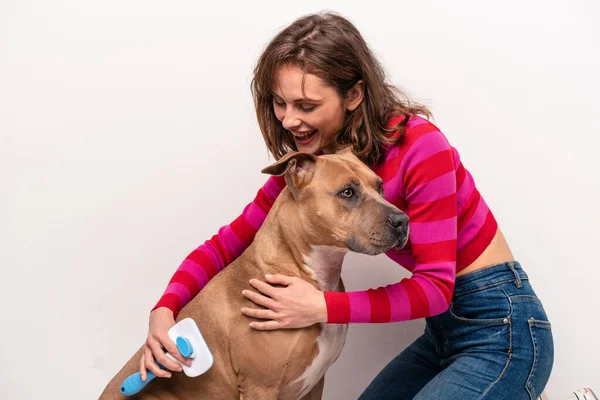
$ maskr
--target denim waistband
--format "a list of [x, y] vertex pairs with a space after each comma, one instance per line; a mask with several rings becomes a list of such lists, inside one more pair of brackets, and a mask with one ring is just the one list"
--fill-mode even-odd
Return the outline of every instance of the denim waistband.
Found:
[[515, 261], [509, 261], [481, 269], [456, 278], [455, 283], [454, 295], [458, 295], [485, 287], [507, 282], [514, 282], [517, 287], [521, 286], [523, 280], [528, 280], [528, 277], [522, 268], [519, 262]]

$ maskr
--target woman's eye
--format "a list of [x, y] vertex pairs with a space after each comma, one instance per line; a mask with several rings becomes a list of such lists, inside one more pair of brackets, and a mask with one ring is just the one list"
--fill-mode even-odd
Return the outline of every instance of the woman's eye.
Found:
[[351, 198], [354, 194], [354, 191], [352, 189], [348, 188], [341, 192], [341, 195], [347, 198]]
[[309, 112], [315, 109], [317, 107], [313, 105], [301, 105], [300, 107], [303, 111], [308, 112]]

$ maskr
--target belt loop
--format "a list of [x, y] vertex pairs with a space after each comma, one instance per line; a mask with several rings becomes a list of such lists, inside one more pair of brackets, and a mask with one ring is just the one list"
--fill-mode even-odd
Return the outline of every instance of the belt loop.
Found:
[[523, 286], [522, 283], [520, 276], [518, 272], [515, 268], [514, 266], [514, 262], [511, 261], [507, 263], [509, 267], [513, 273], [515, 277], [515, 284], [517, 288], [521, 288]]

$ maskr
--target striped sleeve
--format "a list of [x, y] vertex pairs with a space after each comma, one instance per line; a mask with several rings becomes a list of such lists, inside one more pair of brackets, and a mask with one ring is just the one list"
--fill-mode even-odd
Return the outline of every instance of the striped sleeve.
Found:
[[200, 292], [210, 279], [241, 255], [246, 248], [251, 244], [257, 232], [263, 223], [274, 202], [285, 186], [285, 180], [283, 176], [271, 176], [264, 185], [257, 193], [253, 201], [246, 206], [241, 214], [231, 224], [221, 227], [217, 234], [193, 251], [185, 258], [170, 280], [168, 285], [162, 296], [152, 310], [161, 307], [166, 307], [173, 311], [175, 317], [185, 305]]
[[456, 171], [452, 148], [442, 133], [437, 130], [432, 130], [416, 139], [405, 153], [399, 169], [401, 175], [402, 189], [407, 205], [407, 213], [410, 219], [410, 244], [415, 262], [411, 277], [384, 287], [355, 292], [326, 292], [325, 296], [329, 323], [376, 322], [394, 322], [416, 319], [439, 314], [447, 310], [451, 301], [455, 278], [457, 246], [457, 216]]

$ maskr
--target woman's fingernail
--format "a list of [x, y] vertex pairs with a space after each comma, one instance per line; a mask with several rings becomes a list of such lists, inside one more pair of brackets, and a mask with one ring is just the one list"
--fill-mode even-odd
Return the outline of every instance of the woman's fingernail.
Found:
[[265, 274], [265, 277], [269, 278], [272, 277], [272, 274]]

